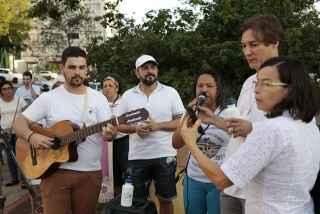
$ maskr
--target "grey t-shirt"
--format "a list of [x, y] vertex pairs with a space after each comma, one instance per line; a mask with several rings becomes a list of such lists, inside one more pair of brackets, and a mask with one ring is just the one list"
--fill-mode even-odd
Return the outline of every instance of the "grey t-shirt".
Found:
[[[201, 124], [202, 128], [205, 129], [205, 133], [200, 139], [198, 143], [198, 147], [212, 160], [221, 165], [225, 157], [225, 152], [230, 138], [229, 134], [225, 131], [213, 125]], [[188, 164], [187, 171], [187, 175], [193, 179], [201, 182], [208, 183], [212, 183], [203, 172], [199, 166], [196, 160], [191, 156]], [[215, 111], [215, 114], [223, 118], [226, 111], [226, 109], [220, 112], [220, 108]]]

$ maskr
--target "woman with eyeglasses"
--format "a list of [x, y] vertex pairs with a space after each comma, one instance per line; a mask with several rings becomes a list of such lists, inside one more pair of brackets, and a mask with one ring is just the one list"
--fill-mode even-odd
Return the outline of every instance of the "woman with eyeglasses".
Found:
[[259, 109], [265, 112], [268, 119], [252, 124], [252, 130], [238, 150], [220, 166], [205, 156], [198, 148], [195, 143], [197, 136], [197, 129], [201, 123], [199, 119], [192, 127], [187, 125], [188, 118], [184, 118], [180, 134], [202, 170], [217, 187], [222, 190], [229, 186], [234, 185], [241, 188], [247, 185], [245, 213], [250, 214], [314, 214], [312, 199], [310, 195], [310, 191], [314, 185], [320, 165], [320, 133], [315, 123], [314, 118], [319, 111], [320, 106], [319, 99], [319, 94], [303, 67], [298, 61], [281, 57], [276, 57], [268, 60], [262, 64], [257, 74], [257, 80], [255, 90], [255, 98]]

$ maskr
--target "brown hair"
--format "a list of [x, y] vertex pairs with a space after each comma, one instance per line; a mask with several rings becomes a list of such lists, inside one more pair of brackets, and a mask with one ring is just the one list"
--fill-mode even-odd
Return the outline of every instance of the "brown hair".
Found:
[[62, 54], [61, 61], [64, 66], [66, 62], [69, 57], [82, 57], [86, 59], [87, 61], [87, 54], [84, 50], [79, 47], [74, 46], [70, 46], [70, 47], [65, 48]]
[[244, 22], [241, 26], [240, 30], [242, 34], [249, 29], [252, 30], [257, 40], [264, 43], [265, 45], [274, 44], [281, 41], [284, 33], [283, 34], [283, 29], [280, 22], [278, 18], [272, 15], [258, 15], [249, 18], [246, 20]]
[[10, 81], [4, 80], [4, 81], [0, 83], [0, 95], [3, 95], [2, 91], [3, 92], [2, 88], [4, 87], [2, 86], [9, 85], [13, 90], [13, 85]]

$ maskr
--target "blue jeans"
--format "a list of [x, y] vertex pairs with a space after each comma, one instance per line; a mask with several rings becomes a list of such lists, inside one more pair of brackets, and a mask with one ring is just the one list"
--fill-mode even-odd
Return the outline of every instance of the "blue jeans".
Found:
[[205, 183], [194, 180], [191, 178], [187, 176], [185, 176], [184, 181], [184, 199], [185, 213], [188, 214], [220, 214], [220, 193], [218, 189], [211, 183]]

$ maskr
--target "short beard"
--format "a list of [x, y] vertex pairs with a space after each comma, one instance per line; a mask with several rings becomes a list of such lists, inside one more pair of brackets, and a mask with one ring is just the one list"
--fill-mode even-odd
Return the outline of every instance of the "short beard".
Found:
[[[149, 86], [153, 85], [157, 80], [157, 77], [153, 75], [148, 75], [144, 78], [141, 78], [141, 82], [146, 85]], [[151, 79], [147, 78], [150, 76], [154, 77]]]
[[[69, 85], [73, 87], [79, 87], [83, 85], [84, 81], [84, 80], [81, 76], [77, 75], [77, 76], [72, 77], [69, 82]], [[79, 79], [81, 80], [78, 80]]]

